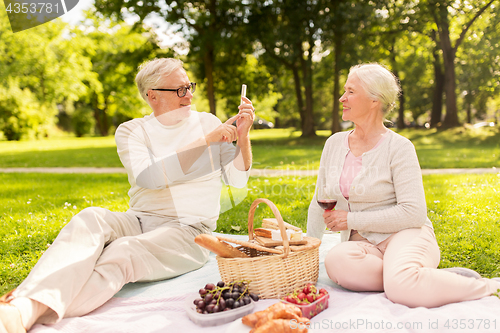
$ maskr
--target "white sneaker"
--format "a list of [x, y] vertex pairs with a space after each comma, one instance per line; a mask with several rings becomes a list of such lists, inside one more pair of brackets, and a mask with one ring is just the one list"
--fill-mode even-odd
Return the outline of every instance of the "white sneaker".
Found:
[[481, 278], [481, 275], [475, 271], [467, 268], [461, 267], [454, 267], [450, 268], [447, 268], [441, 269], [447, 271], [460, 275], [477, 279]]

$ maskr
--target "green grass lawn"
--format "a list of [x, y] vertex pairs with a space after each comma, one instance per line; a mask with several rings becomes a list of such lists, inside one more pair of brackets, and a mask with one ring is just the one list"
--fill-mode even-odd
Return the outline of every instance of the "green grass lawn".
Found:
[[[125, 174], [94, 174], [90, 175], [70, 174], [0, 174], [0, 238], [0, 293], [6, 292], [19, 284], [26, 276], [44, 250], [50, 245], [59, 231], [74, 215], [85, 207], [98, 206], [121, 212], [128, 208], [127, 192], [129, 187]], [[500, 276], [500, 244], [495, 240], [500, 231], [500, 212], [495, 208], [500, 199], [500, 177], [495, 174], [484, 175], [438, 175], [424, 176], [429, 216], [434, 224], [438, 241], [442, 251], [441, 267], [462, 266], [473, 268], [487, 277]], [[248, 213], [251, 202], [260, 197], [268, 198], [276, 204], [284, 219], [306, 230], [307, 209], [314, 187], [315, 177], [299, 177], [265, 178], [250, 178], [248, 186], [248, 196], [235, 208], [221, 214], [218, 224], [217, 232], [237, 234], [246, 234]], [[272, 212], [264, 205], [260, 205], [256, 212], [255, 222], [258, 226], [263, 217], [273, 217]]]
[[[415, 145], [422, 169], [454, 168], [483, 168], [500, 167], [500, 133], [499, 128], [483, 128], [477, 129], [461, 127], [444, 131], [417, 129], [401, 130], [399, 133], [409, 138]], [[113, 137], [95, 138], [61, 138], [36, 141], [12, 142], [0, 141], [0, 167], [120, 167], [121, 163], [118, 158]], [[300, 138], [300, 132], [289, 129], [268, 129], [264, 130], [253, 130], [251, 134], [254, 159], [254, 168], [280, 168], [294, 170], [306, 170], [317, 169], [324, 143], [329, 135], [330, 131], [317, 131], [318, 137], [314, 138]]]
[[[43, 252], [73, 215], [86, 207], [98, 205], [118, 212], [128, 209], [128, 198], [126, 194], [129, 188], [126, 175], [120, 174], [0, 174], [0, 289], [2, 293], [18, 285], [25, 277]], [[495, 237], [500, 231], [500, 217], [495, 205], [500, 201], [498, 190], [500, 177], [495, 174], [485, 175], [433, 175], [424, 177], [429, 216], [434, 223], [437, 237], [442, 250], [441, 268], [459, 265], [475, 269], [487, 277], [500, 276], [500, 249]], [[400, 132], [415, 144], [422, 168], [455, 168], [500, 167], [500, 134], [498, 128], [467, 129], [458, 128], [446, 131], [426, 130], [405, 130]], [[0, 142], [0, 167], [121, 167], [113, 137], [100, 138], [62, 138], [37, 141], [13, 142]], [[247, 198], [235, 208], [221, 214], [216, 231], [244, 235], [247, 230], [248, 209], [255, 198], [264, 197], [276, 203], [285, 220], [306, 229], [307, 208], [314, 189], [314, 177], [296, 177], [268, 178], [261, 177], [249, 180]], [[300, 132], [284, 129], [251, 131], [254, 159], [254, 168], [281, 168], [295, 170], [317, 169], [324, 142], [330, 134], [326, 131], [318, 131], [319, 137], [311, 139], [300, 138]], [[262, 204], [256, 212], [256, 222], [265, 217], [272, 217], [272, 211]]]
[[500, 174], [492, 174], [490, 175], [457, 175], [453, 176], [431, 175], [424, 177], [424, 184], [426, 192], [428, 215], [434, 225], [436, 235], [442, 251], [441, 267], [451, 267], [457, 263], [476, 270], [486, 277], [500, 277], [500, 244], [497, 237], [500, 233], [500, 212], [497, 207], [500, 200]]
[[0, 141], [0, 167], [4, 168], [13, 167], [121, 167], [122, 165], [118, 157], [114, 137], [94, 137], [76, 138], [72, 137], [70, 138], [60, 138], [32, 141]]
[[500, 128], [496, 127], [474, 128], [468, 128], [461, 127], [444, 131], [417, 129], [419, 130], [412, 129], [400, 131], [399, 133], [410, 139], [416, 148], [420, 164], [422, 168], [436, 169], [443, 168], [486, 168], [495, 167], [500, 168]]

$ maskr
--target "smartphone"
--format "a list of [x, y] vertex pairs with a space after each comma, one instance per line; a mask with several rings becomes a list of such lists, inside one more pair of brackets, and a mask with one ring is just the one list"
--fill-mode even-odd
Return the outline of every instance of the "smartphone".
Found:
[[[242, 97], [246, 97], [246, 95], [247, 85], [243, 84], [242, 83], [241, 96]], [[241, 103], [239, 104], [243, 104], [243, 100], [241, 98]]]

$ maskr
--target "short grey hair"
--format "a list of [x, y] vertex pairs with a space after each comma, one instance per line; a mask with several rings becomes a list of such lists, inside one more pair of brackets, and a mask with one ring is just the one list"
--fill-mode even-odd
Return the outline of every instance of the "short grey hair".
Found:
[[362, 86], [365, 90], [370, 98], [381, 102], [383, 113], [387, 113], [395, 106], [395, 102], [401, 91], [399, 80], [396, 76], [383, 65], [376, 63], [370, 63], [366, 64], [362, 64], [356, 65], [350, 68], [349, 76], [356, 74], [360, 81]]
[[140, 94], [145, 101], [148, 102], [147, 95], [147, 91], [150, 89], [155, 88], [155, 85], [159, 82], [162, 77], [166, 77], [179, 68], [183, 69], [183, 63], [181, 60], [173, 58], [158, 58], [151, 60], [144, 63], [139, 66], [139, 71], [135, 79]]

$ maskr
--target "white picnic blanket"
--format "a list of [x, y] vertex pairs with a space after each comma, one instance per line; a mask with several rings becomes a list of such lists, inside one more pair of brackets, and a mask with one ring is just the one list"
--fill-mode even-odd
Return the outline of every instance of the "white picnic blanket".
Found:
[[[348, 291], [336, 285], [328, 278], [323, 264], [324, 258], [329, 249], [340, 241], [339, 234], [329, 234], [324, 237], [320, 250], [320, 269], [318, 285], [327, 289], [330, 294], [329, 308], [312, 318], [310, 332], [500, 332], [500, 300], [496, 297], [487, 297], [480, 300], [451, 304], [436, 308], [411, 308], [393, 303], [386, 298], [384, 293], [366, 292], [361, 293]], [[57, 332], [78, 333], [82, 332], [111, 333], [151, 333], [155, 332], [190, 333], [194, 332], [245, 333], [249, 331], [239, 320], [219, 326], [205, 327], [198, 326], [189, 319], [185, 310], [185, 300], [189, 294], [195, 293], [208, 282], [215, 283], [221, 279], [213, 253], [204, 267], [173, 279], [152, 283], [140, 283], [128, 284], [108, 302], [88, 315], [78, 318], [67, 318], [54, 325], [35, 325], [29, 333], [53, 333]], [[262, 300], [257, 302], [254, 311], [262, 310], [279, 300]], [[245, 241], [248, 236], [228, 235]]]

